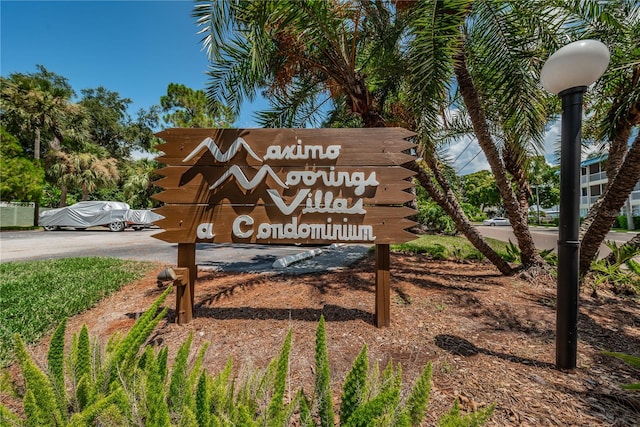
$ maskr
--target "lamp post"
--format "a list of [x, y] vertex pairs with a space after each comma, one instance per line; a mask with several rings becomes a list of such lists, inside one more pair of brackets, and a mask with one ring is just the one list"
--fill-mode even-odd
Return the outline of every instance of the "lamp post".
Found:
[[540, 73], [541, 83], [546, 90], [561, 97], [562, 103], [560, 178], [560, 209], [559, 220], [556, 331], [556, 366], [561, 369], [576, 369], [579, 278], [579, 228], [580, 164], [583, 92], [603, 74], [609, 62], [609, 49], [602, 43], [595, 40], [582, 40], [564, 46], [548, 58]]

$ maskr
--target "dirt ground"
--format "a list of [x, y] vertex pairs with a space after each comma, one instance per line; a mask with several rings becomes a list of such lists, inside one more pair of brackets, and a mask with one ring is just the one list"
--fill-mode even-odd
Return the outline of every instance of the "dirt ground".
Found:
[[[640, 306], [639, 301], [603, 293], [596, 300], [586, 291], [581, 294], [579, 326], [578, 369], [569, 373], [555, 369], [555, 281], [549, 278], [532, 283], [502, 276], [489, 264], [468, 264], [431, 260], [423, 256], [393, 253], [391, 261], [391, 327], [377, 329], [373, 323], [374, 299], [374, 259], [370, 256], [341, 271], [301, 276], [200, 272], [196, 286], [194, 319], [186, 325], [175, 325], [174, 298], [170, 296], [167, 303], [171, 310], [152, 338], [154, 345], [169, 345], [171, 356], [190, 333], [194, 334], [193, 350], [206, 341], [211, 342], [204, 364], [209, 373], [219, 372], [232, 355], [235, 367], [246, 365], [264, 367], [277, 355], [289, 329], [294, 329], [291, 357], [291, 389], [312, 389], [313, 379], [315, 330], [321, 314], [325, 317], [331, 375], [336, 396], [352, 363], [364, 344], [368, 346], [371, 365], [377, 361], [384, 367], [391, 360], [402, 365], [404, 386], [408, 390], [428, 361], [433, 363], [433, 388], [425, 425], [434, 425], [438, 417], [447, 411], [457, 397], [466, 411], [493, 403], [497, 405], [489, 425], [508, 426], [640, 426], [640, 394], [620, 389], [619, 384], [640, 382], [640, 373], [620, 361], [600, 354], [603, 349], [640, 355]], [[69, 320], [68, 333], [78, 332], [84, 323], [92, 335], [105, 339], [116, 331], [125, 331], [162, 291], [157, 287], [155, 277], [163, 266], [159, 266], [142, 280], [127, 286], [92, 309]], [[46, 339], [31, 349], [37, 359], [44, 360], [48, 344]]]

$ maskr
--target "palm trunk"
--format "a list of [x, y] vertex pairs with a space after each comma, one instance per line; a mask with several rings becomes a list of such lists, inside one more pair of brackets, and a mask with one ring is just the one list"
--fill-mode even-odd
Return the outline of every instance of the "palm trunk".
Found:
[[[616, 133], [612, 140], [606, 164], [606, 171], [609, 183], [614, 181], [618, 173], [628, 151], [628, 143], [631, 131], [633, 125], [632, 121], [624, 121], [625, 125], [620, 124], [616, 129]], [[584, 236], [589, 226], [599, 211], [599, 206], [604, 196], [604, 193], [596, 202], [587, 213], [584, 220], [581, 225], [580, 232], [581, 241]]]
[[82, 201], [87, 201], [88, 199], [88, 188], [86, 183], [83, 183], [81, 188], [82, 194]]
[[467, 68], [465, 52], [461, 48], [454, 58], [455, 62], [454, 69], [458, 83], [459, 89], [471, 119], [475, 134], [494, 175], [498, 189], [503, 199], [506, 211], [509, 218], [521, 252], [521, 260], [524, 268], [546, 268], [546, 264], [537, 251], [528, 227], [528, 213], [522, 209], [510, 186], [505, 167], [496, 146], [493, 142], [482, 106], [479, 95]]
[[434, 183], [431, 176], [421, 167], [415, 161], [406, 166], [417, 173], [416, 177], [418, 181], [438, 204], [452, 219], [455, 223], [457, 228], [470, 242], [478, 250], [491, 262], [495, 265], [502, 274], [507, 275], [513, 275], [514, 271], [508, 263], [496, 252], [490, 247], [469, 220], [462, 209], [452, 191], [447, 188], [443, 193]]
[[[35, 127], [34, 150], [34, 159], [38, 162], [40, 158], [41, 152], [41, 132], [39, 127]], [[34, 203], [34, 207], [33, 226], [38, 228], [39, 222], [39, 200], [37, 197]]]
[[61, 185], [61, 193], [60, 198], [59, 207], [65, 207], [66, 205], [67, 195], [68, 189], [67, 185], [63, 185], [65, 184]]
[[39, 127], [35, 127], [34, 148], [34, 158], [35, 160], [39, 160], [41, 156], [41, 131]]
[[581, 242], [580, 257], [580, 274], [585, 275], [590, 268], [591, 263], [594, 259], [600, 246], [625, 202], [629, 194], [640, 179], [640, 133], [635, 139], [614, 179], [610, 181], [604, 194], [592, 208], [593, 214], [586, 218], [583, 226], [586, 231]]
[[529, 209], [529, 199], [531, 195], [531, 190], [523, 167], [522, 166], [517, 154], [513, 152], [513, 150], [509, 148], [505, 148], [503, 152], [503, 156], [505, 159], [505, 169], [511, 174], [512, 180], [517, 189], [517, 197], [521, 210], [528, 213]]
[[[420, 183], [430, 195], [454, 221], [458, 230], [468, 239], [473, 246], [477, 249], [505, 275], [511, 275], [515, 272], [508, 263], [496, 252], [490, 247], [465, 215], [454, 193], [449, 188], [443, 177], [439, 176], [436, 167], [432, 168], [437, 180], [445, 192], [439, 190], [425, 170], [413, 161], [408, 167], [417, 173], [417, 178]], [[363, 79], [356, 79], [350, 87], [354, 88], [349, 92], [350, 96], [346, 99], [351, 110], [362, 118], [364, 127], [385, 127], [385, 121], [380, 113], [372, 104], [370, 95]]]

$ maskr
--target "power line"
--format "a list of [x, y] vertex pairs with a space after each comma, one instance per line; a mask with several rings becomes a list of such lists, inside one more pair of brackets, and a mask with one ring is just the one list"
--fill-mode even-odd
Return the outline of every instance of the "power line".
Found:
[[454, 164], [458, 159], [470, 146], [473, 141], [474, 143], [474, 140], [472, 138], [467, 145], [465, 147], [456, 157], [453, 161]]
[[467, 166], [481, 153], [482, 153], [482, 150], [479, 150], [477, 154], [472, 157], [466, 164], [457, 171], [457, 173], [459, 173]]

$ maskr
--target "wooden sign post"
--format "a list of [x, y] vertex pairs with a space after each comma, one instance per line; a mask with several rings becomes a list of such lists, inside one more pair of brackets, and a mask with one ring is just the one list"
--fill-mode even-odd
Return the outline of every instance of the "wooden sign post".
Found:
[[376, 326], [388, 326], [390, 322], [389, 244], [412, 240], [416, 236], [404, 230], [416, 223], [405, 218], [416, 213], [403, 205], [414, 197], [405, 190], [412, 188], [410, 178], [415, 174], [401, 165], [414, 160], [414, 156], [404, 153], [416, 146], [405, 139], [416, 134], [401, 128], [376, 128], [372, 129], [169, 129], [156, 134], [167, 142], [157, 147], [165, 154], [156, 160], [168, 166], [156, 172], [164, 177], [154, 183], [166, 190], [154, 197], [166, 204], [155, 211], [165, 218], [155, 223], [165, 230], [155, 235], [158, 239], [178, 244], [178, 267], [189, 268], [189, 296], [193, 305], [194, 287], [197, 271], [195, 260], [195, 246], [197, 242], [226, 243], [291, 244], [368, 243], [376, 245]]

